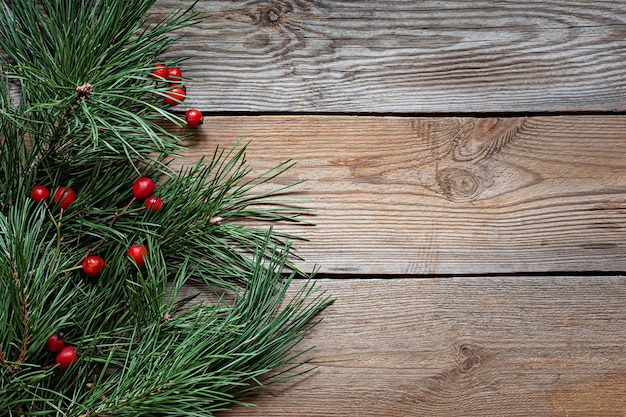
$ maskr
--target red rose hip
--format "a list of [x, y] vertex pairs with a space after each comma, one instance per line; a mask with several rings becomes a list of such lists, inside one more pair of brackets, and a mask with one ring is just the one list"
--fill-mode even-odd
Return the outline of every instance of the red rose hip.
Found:
[[181, 87], [177, 87], [172, 89], [167, 92], [164, 98], [164, 103], [170, 106], [175, 106], [181, 103], [185, 100], [186, 94], [185, 90]]
[[175, 67], [173, 68], [169, 68], [167, 77], [169, 81], [180, 81], [182, 78], [182, 72], [180, 68]]
[[76, 199], [76, 195], [75, 191], [71, 188], [64, 187], [60, 187], [56, 192], [53, 200], [55, 204], [59, 204], [61, 209], [67, 209]]
[[155, 187], [154, 182], [150, 178], [144, 177], [139, 178], [133, 183], [132, 190], [134, 197], [138, 200], [144, 200], [149, 197], [154, 193]]
[[201, 124], [203, 123], [203, 118], [202, 114], [199, 110], [195, 109], [189, 109], [186, 113], [186, 117], [187, 125], [192, 128], [196, 128]]
[[43, 200], [47, 200], [49, 198], [50, 194], [49, 190], [44, 186], [40, 185], [35, 185], [31, 191], [30, 195], [33, 200], [38, 203]]
[[126, 254], [128, 258], [133, 260], [138, 267], [143, 267], [145, 263], [145, 257], [147, 256], [148, 252], [146, 247], [142, 245], [132, 245], [128, 250]]
[[163, 64], [157, 64], [152, 72], [153, 76], [153, 78], [159, 80], [164, 81], [168, 78], [169, 72], [167, 67]]
[[98, 256], [94, 255], [86, 258], [82, 263], [82, 267], [85, 274], [90, 277], [98, 277], [105, 268], [106, 264], [103, 258]]
[[56, 363], [58, 364], [59, 368], [63, 370], [67, 369], [70, 365], [78, 361], [78, 356], [74, 347], [70, 346], [64, 346], [58, 353], [56, 357]]
[[61, 351], [65, 345], [65, 341], [62, 335], [62, 334], [57, 332], [52, 335], [47, 339], [46, 344], [46, 349], [51, 352], [56, 353]]
[[152, 213], [156, 213], [162, 206], [163, 202], [161, 198], [155, 196], [151, 196], [147, 199], [146, 200], [146, 204], [145, 204], [147, 209], [151, 210]]

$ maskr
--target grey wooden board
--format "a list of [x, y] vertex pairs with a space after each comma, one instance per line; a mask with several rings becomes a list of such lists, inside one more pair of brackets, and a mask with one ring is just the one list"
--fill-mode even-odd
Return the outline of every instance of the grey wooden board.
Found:
[[[184, 30], [184, 42], [167, 53], [168, 58], [189, 56], [184, 74], [191, 78], [189, 95], [186, 105], [210, 111], [351, 112], [421, 112], [426, 113], [596, 111], [626, 111], [626, 1], [517, 0], [513, 1], [468, 0], [464, 1], [341, 1], [335, 0], [270, 2], [260, 0], [238, 1], [199, 1], [195, 10], [210, 15], [202, 24]], [[154, 9], [155, 14], [168, 12], [191, 1], [158, 0]]]

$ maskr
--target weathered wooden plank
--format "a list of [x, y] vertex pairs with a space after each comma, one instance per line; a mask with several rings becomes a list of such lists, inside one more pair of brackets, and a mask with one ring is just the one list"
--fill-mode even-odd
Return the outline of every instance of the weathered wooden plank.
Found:
[[[188, 105], [214, 111], [395, 112], [506, 112], [626, 110], [626, 4], [624, 0], [605, 1], [537, 0], [494, 1], [484, 0], [454, 1], [356, 1], [334, 0], [268, 2], [263, 0], [199, 1], [195, 10], [211, 15], [201, 24], [186, 30], [184, 43], [168, 53], [168, 57], [189, 56], [187, 76], [191, 77]], [[154, 12], [160, 14], [192, 1], [157, 0]]]
[[484, 417], [523, 416], [553, 416], [622, 417], [626, 408], [626, 346], [626, 277], [469, 277], [440, 279], [352, 280], [321, 280], [320, 284], [336, 297], [336, 302], [325, 312], [323, 321], [305, 341], [302, 347], [315, 346], [312, 364], [318, 367], [309, 375], [285, 384], [270, 387], [257, 399], [259, 408], [234, 410], [221, 416], [404, 416], [480, 416]]
[[186, 163], [192, 163], [203, 155], [212, 153], [216, 145], [231, 147], [241, 136], [251, 141], [247, 155], [253, 168], [259, 172], [291, 158], [297, 162], [296, 166], [273, 184], [281, 185], [304, 179], [309, 180], [295, 189], [293, 197], [308, 199], [316, 214], [310, 217], [317, 227], [285, 225], [278, 228], [311, 239], [297, 244], [298, 252], [308, 261], [299, 265], [307, 270], [319, 263], [322, 272], [382, 274], [460, 274], [567, 271], [626, 271], [626, 117], [614, 116], [504, 118], [436, 118], [286, 116], [230, 117], [208, 117], [189, 145]]

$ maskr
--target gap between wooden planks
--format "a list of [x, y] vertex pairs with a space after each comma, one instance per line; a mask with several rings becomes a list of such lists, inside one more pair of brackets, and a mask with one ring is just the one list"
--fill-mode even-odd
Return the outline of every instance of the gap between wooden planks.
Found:
[[273, 183], [276, 187], [304, 179], [308, 181], [294, 189], [291, 197], [310, 200], [305, 206], [316, 210], [309, 218], [317, 226], [277, 225], [278, 229], [305, 237], [310, 241], [295, 243], [299, 254], [306, 260], [298, 265], [308, 271], [319, 265], [320, 272], [350, 274], [464, 274], [584, 271], [626, 271], [626, 139], [626, 116], [572, 116], [513, 118], [293, 116], [210, 116], [187, 144], [191, 148], [180, 163], [193, 164], [203, 155], [213, 154], [216, 145], [229, 149], [242, 137], [249, 141], [248, 160], [257, 173], [291, 158], [298, 164]]
[[[219, 416], [329, 417], [333, 416], [390, 417], [464, 417], [502, 417], [551, 416], [622, 417], [626, 408], [626, 352], [623, 341], [626, 337], [626, 277], [504, 277], [500, 276], [427, 279], [349, 280], [320, 280], [318, 284], [336, 297], [335, 303], [325, 311], [323, 320], [305, 340], [301, 348], [313, 346], [311, 365], [318, 367], [309, 374], [266, 389], [253, 399], [259, 406], [251, 409], [238, 408]], [[303, 282], [295, 282], [291, 291], [295, 292]]]

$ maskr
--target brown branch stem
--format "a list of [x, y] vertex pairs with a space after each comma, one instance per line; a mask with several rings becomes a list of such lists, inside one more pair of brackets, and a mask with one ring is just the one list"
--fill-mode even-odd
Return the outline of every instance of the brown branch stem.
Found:
[[12, 370], [11, 366], [7, 363], [2, 347], [1, 343], [0, 346], [0, 363], [3, 367], [7, 369], [7, 371], [12, 372]]
[[[21, 282], [15, 261], [13, 260], [13, 274], [16, 287], [20, 292], [20, 308], [22, 316], [23, 333], [22, 342], [17, 360], [13, 365], [9, 365], [5, 354], [0, 344], [0, 363], [8, 372], [12, 374], [16, 372], [20, 369], [22, 363], [24, 363], [30, 340], [29, 329], [28, 297], [26, 292], [26, 288], [21, 285]], [[7, 257], [12, 260], [10, 254], [5, 252]]]
[[71, 112], [77, 104], [89, 96], [92, 92], [92, 86], [87, 82], [76, 87], [76, 95], [72, 101], [67, 106], [63, 114], [54, 126], [50, 136], [50, 141], [41, 149], [37, 153], [34, 157], [33, 161], [26, 174], [28, 175], [33, 168], [43, 159], [49, 155], [51, 151], [56, 152], [63, 147], [68, 145], [68, 142], [59, 148], [55, 148], [59, 133], [66, 120], [70, 117]]
[[[103, 405], [92, 411], [80, 415], [79, 417], [87, 417], [96, 415], [100, 417], [108, 416], [112, 416], [116, 414], [114, 411], [119, 410], [124, 407], [130, 404], [134, 401], [141, 398], [146, 398], [156, 394], [162, 391], [168, 386], [160, 386], [152, 390], [148, 391], [142, 391], [137, 395], [133, 397], [124, 399], [124, 400], [114, 403], [110, 403]], [[107, 409], [112, 410], [107, 412]]]

